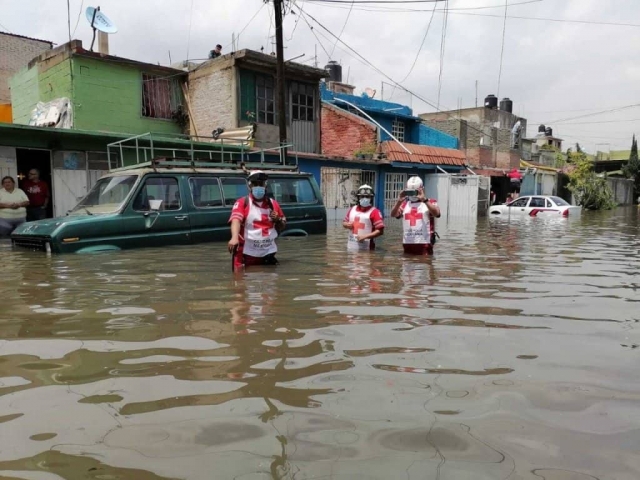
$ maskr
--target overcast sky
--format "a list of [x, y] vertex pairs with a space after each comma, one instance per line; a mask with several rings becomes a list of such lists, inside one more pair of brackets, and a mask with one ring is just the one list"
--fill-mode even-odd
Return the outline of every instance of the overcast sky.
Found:
[[[535, 135], [539, 122], [554, 128], [554, 135], [565, 139], [564, 149], [577, 141], [588, 150], [629, 149], [632, 133], [640, 133], [640, 106], [600, 115], [593, 113], [640, 103], [640, 0], [509, 0], [500, 89], [498, 85], [504, 16], [504, 0], [450, 0], [441, 83], [439, 79], [445, 1], [438, 2], [426, 40], [411, 71], [432, 13], [434, 3], [356, 4], [350, 12], [350, 3], [325, 3], [298, 0], [298, 5], [335, 35], [343, 34], [340, 39], [396, 81], [436, 105], [440, 83], [440, 110], [475, 106], [475, 83], [477, 79], [479, 105], [488, 93], [513, 99], [515, 113], [529, 119], [528, 136]], [[217, 42], [223, 44], [225, 53], [231, 51], [232, 34], [239, 35], [239, 48], [272, 51], [273, 7], [259, 0], [101, 0], [100, 7], [117, 25], [120, 31], [110, 37], [111, 54], [168, 66], [170, 51], [172, 61], [204, 58]], [[343, 79], [357, 86], [359, 92], [370, 86], [381, 95], [383, 76], [356, 58], [354, 54], [329, 34], [307, 17], [314, 29], [310, 30], [297, 5], [292, 5], [293, 13], [285, 17], [285, 59], [305, 54], [299, 61], [312, 65], [316, 46], [319, 66], [324, 66], [330, 57], [343, 65]], [[58, 44], [68, 41], [67, 0], [0, 0], [0, 30], [50, 40]], [[80, 0], [70, 0], [72, 37], [81, 39], [87, 49], [91, 41], [91, 30], [84, 16], [85, 7], [98, 4]], [[435, 108], [389, 85], [384, 85], [384, 98], [411, 105], [415, 113], [434, 112]], [[630, 24], [638, 26], [604, 25], [553, 21], [549, 19]]]

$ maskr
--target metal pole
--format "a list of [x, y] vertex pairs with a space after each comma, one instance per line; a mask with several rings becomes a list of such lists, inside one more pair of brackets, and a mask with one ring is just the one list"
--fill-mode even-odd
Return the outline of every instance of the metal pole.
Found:
[[286, 107], [285, 98], [286, 94], [284, 62], [283, 45], [283, 30], [282, 26], [283, 4], [283, 0], [274, 0], [275, 18], [276, 48], [277, 72], [278, 108], [279, 134], [280, 146], [283, 150], [282, 153], [286, 159], [287, 153], [286, 145], [287, 141], [286, 122]]

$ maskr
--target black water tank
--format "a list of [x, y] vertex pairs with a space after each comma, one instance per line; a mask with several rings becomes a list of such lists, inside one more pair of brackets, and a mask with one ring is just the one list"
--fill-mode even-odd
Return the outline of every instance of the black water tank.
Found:
[[544, 124], [541, 124], [538, 128], [538, 133], [540, 133], [545, 134], [546, 130], [546, 128]]
[[553, 131], [551, 127], [546, 127], [545, 132], [546, 136], [551, 137], [553, 136]]
[[510, 113], [512, 113], [513, 109], [513, 101], [506, 97], [501, 100], [500, 105], [500, 110]]
[[329, 61], [325, 68], [329, 74], [329, 81], [338, 82], [342, 82], [342, 67], [338, 62], [334, 61]]
[[498, 107], [498, 99], [495, 95], [491, 94], [486, 97], [485, 96], [484, 105], [486, 108], [495, 109]]

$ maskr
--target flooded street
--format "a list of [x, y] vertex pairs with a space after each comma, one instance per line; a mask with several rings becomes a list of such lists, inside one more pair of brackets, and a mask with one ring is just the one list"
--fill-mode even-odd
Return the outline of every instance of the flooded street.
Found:
[[5, 241], [0, 246], [4, 266], [0, 286], [0, 477], [33, 480], [78, 479], [154, 480], [159, 479], [425, 479], [638, 480], [640, 472], [640, 210], [632, 207], [610, 212], [585, 214], [579, 219], [482, 219], [472, 223], [438, 223], [440, 238], [434, 259], [402, 257], [399, 222], [387, 219], [389, 227], [374, 254], [346, 254], [346, 231], [332, 224], [327, 236], [281, 239], [278, 268], [258, 267], [234, 276], [225, 244], [48, 257], [39, 252], [13, 251]]

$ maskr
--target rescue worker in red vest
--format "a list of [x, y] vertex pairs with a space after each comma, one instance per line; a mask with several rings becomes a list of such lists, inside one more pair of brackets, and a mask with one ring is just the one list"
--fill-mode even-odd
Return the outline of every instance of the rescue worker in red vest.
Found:
[[405, 254], [424, 255], [432, 255], [436, 239], [435, 224], [435, 218], [441, 217], [440, 209], [435, 199], [429, 199], [425, 197], [423, 183], [420, 177], [415, 176], [408, 179], [406, 190], [402, 192], [391, 212], [391, 216], [403, 220], [403, 248]]
[[231, 238], [228, 244], [229, 251], [234, 255], [234, 270], [251, 265], [274, 265], [278, 263], [275, 257], [277, 250], [275, 240], [280, 232], [285, 228], [286, 219], [280, 206], [275, 199], [266, 196], [267, 174], [261, 171], [251, 171], [248, 178], [249, 195], [237, 200], [233, 207], [229, 221], [231, 228]]
[[379, 209], [373, 206], [374, 191], [369, 185], [362, 185], [356, 192], [357, 205], [352, 207], [347, 213], [343, 221], [343, 227], [350, 230], [347, 246], [349, 251], [370, 250], [375, 249], [374, 239], [382, 235], [384, 230], [384, 225], [382, 215]]

